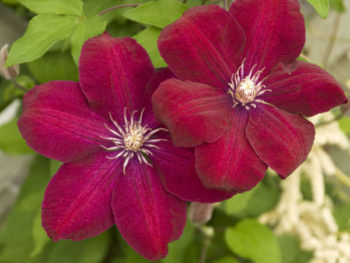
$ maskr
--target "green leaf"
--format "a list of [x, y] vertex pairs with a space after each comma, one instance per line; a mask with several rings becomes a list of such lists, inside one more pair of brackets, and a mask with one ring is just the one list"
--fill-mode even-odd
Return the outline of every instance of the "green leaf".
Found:
[[149, 27], [144, 30], [133, 36], [137, 41], [140, 44], [144, 47], [150, 57], [153, 64], [155, 68], [167, 67], [165, 62], [162, 58], [157, 47], [157, 41], [159, 37], [161, 30], [157, 28], [153, 27]]
[[322, 18], [326, 18], [328, 17], [329, 9], [329, 0], [307, 0], [314, 8]]
[[312, 252], [308, 251], [305, 251], [301, 250], [298, 239], [295, 237], [290, 236], [286, 235], [283, 235], [278, 237], [278, 241], [281, 249], [282, 257], [282, 263], [309, 263], [312, 258]]
[[240, 263], [235, 258], [231, 256], [226, 256], [228, 257], [224, 257], [214, 261], [213, 263]]
[[36, 16], [29, 22], [27, 30], [23, 36], [13, 43], [6, 64], [6, 66], [32, 61], [40, 57], [50, 49], [55, 43], [68, 37], [77, 23], [77, 18], [72, 16], [61, 16], [53, 14], [43, 14]]
[[79, 16], [82, 15], [83, 8], [83, 4], [81, 0], [19, 0], [20, 3], [36, 14], [51, 13], [65, 15], [63, 14], [70, 15], [75, 15]]
[[50, 177], [53, 177], [56, 173], [63, 163], [56, 160], [50, 159]]
[[339, 12], [342, 13], [346, 11], [345, 4], [344, 6], [343, 0], [329, 0], [330, 6], [330, 7]]
[[55, 244], [55, 245], [50, 252], [47, 261], [44, 263], [98, 263], [103, 261], [108, 250], [110, 242], [110, 237], [109, 232], [104, 232], [104, 233], [94, 238], [88, 239], [81, 241], [77, 242], [69, 240], [62, 240]]
[[349, 134], [350, 134], [350, 118], [346, 116], [345, 116], [341, 118], [338, 122], [341, 129], [344, 133]]
[[19, 132], [17, 124], [18, 119], [16, 118], [0, 126], [0, 149], [3, 151], [8, 154], [24, 154], [33, 153], [33, 151], [29, 148]]
[[247, 206], [248, 202], [251, 198], [253, 194], [256, 190], [258, 188], [253, 188], [253, 189], [247, 192], [241, 193], [243, 194], [238, 194], [234, 196], [230, 199], [224, 202], [226, 214], [234, 215], [242, 211]]
[[30, 255], [30, 257], [34, 257], [40, 254], [44, 248], [45, 246], [50, 240], [42, 226], [41, 215], [41, 210], [39, 210], [35, 218], [33, 223], [32, 234], [34, 242], [34, 248]]
[[179, 1], [175, 0], [160, 0], [156, 1], [152, 1], [144, 4], [136, 8], [130, 9], [123, 13], [123, 16], [129, 19], [140, 23], [162, 28], [170, 24], [179, 18], [186, 11], [187, 7]]
[[242, 257], [250, 259], [257, 263], [281, 263], [281, 253], [277, 239], [269, 228], [261, 224], [257, 221], [252, 219], [247, 219], [242, 221], [241, 221], [233, 228], [227, 228], [225, 235], [225, 239], [227, 244], [232, 251]]
[[350, 230], [350, 205], [349, 203], [347, 204], [343, 204], [335, 208], [334, 212], [334, 216], [338, 225], [340, 230]]
[[70, 54], [66, 52], [49, 52], [39, 59], [29, 63], [28, 64], [29, 69], [35, 78], [41, 83], [48, 82], [54, 80], [68, 80], [77, 81], [79, 77], [78, 74], [78, 69], [73, 60]]
[[71, 40], [72, 50], [71, 50], [73, 58], [77, 66], [79, 63], [79, 59], [81, 51], [81, 49], [86, 40], [101, 34], [104, 32], [107, 25], [107, 22], [103, 20], [100, 16], [96, 15], [85, 20], [81, 21], [78, 25], [74, 30], [71, 36]]

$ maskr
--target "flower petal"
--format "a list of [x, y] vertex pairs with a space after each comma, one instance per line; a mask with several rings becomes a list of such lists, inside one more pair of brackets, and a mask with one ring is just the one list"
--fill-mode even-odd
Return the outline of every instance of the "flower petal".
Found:
[[114, 183], [116, 176], [122, 172], [118, 161], [107, 160], [102, 152], [88, 159], [77, 162], [63, 165], [51, 180], [46, 190], [42, 208], [42, 223], [49, 236], [56, 241], [60, 239], [68, 239], [79, 240], [92, 237], [97, 235], [111, 227], [114, 223], [111, 205], [112, 194], [114, 189]]
[[304, 162], [312, 146], [315, 133], [312, 123], [304, 119], [303, 117], [283, 111], [271, 106], [263, 104], [259, 104], [257, 108], [249, 111], [249, 120], [246, 129], [246, 133], [249, 141], [255, 151], [262, 160], [282, 177], [285, 178], [291, 173], [303, 162]]
[[272, 71], [268, 78], [264, 83], [268, 89], [272, 89], [272, 92], [267, 92], [261, 96], [261, 99], [273, 104], [279, 108], [294, 113], [308, 116], [312, 116], [318, 113], [325, 112], [336, 106], [347, 102], [347, 100], [343, 90], [333, 77], [328, 73], [319, 67], [305, 62], [298, 61], [287, 66], [280, 64]]
[[178, 20], [164, 29], [161, 34], [158, 42], [158, 46], [161, 54], [171, 70], [178, 78], [207, 84], [218, 88], [221, 87], [226, 89], [231, 77], [232, 73], [236, 71], [245, 40], [245, 36], [242, 29], [235, 20], [228, 12], [216, 5], [210, 5], [191, 8]]
[[169, 137], [169, 141], [158, 143], [159, 149], [154, 149], [152, 158], [153, 164], [159, 175], [161, 175], [166, 189], [180, 198], [184, 200], [195, 202], [201, 202], [210, 203], [222, 201], [232, 197], [233, 193], [207, 188], [203, 185], [198, 176], [195, 169], [195, 161], [193, 149], [176, 147], [171, 143]]
[[245, 131], [245, 127], [247, 123], [248, 116], [245, 110], [237, 108], [232, 113], [232, 123], [227, 131], [220, 139], [215, 142], [210, 144], [206, 144], [196, 147], [195, 156], [196, 154], [196, 167], [198, 174], [205, 186], [234, 192], [241, 192], [249, 190], [255, 186], [264, 176], [267, 167], [258, 157], [250, 145], [246, 137]]
[[123, 38], [112, 38], [107, 34], [93, 38], [87, 41], [83, 46], [79, 64], [80, 80], [80, 84], [84, 93], [92, 107], [107, 116], [110, 111], [118, 122], [122, 122], [123, 118], [124, 108], [126, 107], [130, 110], [138, 109], [142, 98], [146, 83], [150, 79], [154, 72], [152, 64], [146, 52], [136, 41], [129, 37]]
[[229, 96], [220, 90], [216, 90], [204, 84], [186, 81], [182, 81], [175, 79], [171, 79], [162, 83], [153, 95], [152, 99], [153, 105], [153, 109], [158, 119], [160, 119], [170, 131], [173, 141], [176, 146], [180, 146], [191, 147], [206, 142], [212, 142], [218, 139], [224, 133], [227, 128], [229, 120], [229, 113], [233, 103]]
[[279, 62], [289, 63], [295, 60], [301, 52], [305, 42], [305, 28], [303, 16], [300, 12], [300, 6], [297, 0], [235, 0], [230, 7], [230, 13], [235, 17], [246, 33], [247, 41], [243, 57], [246, 57], [245, 65], [249, 69], [256, 64], [258, 69], [265, 68], [265, 72], [269, 72], [271, 68]]
[[83, 158], [101, 149], [101, 140], [99, 136], [106, 135], [106, 130], [104, 127], [104, 118], [94, 113], [89, 107], [77, 83], [65, 81], [53, 81], [36, 87], [30, 91], [24, 96], [23, 105], [23, 113], [18, 123], [20, 131], [26, 141], [33, 149], [49, 158], [57, 159], [64, 162], [69, 162]]
[[153, 168], [143, 164], [139, 164], [136, 160], [132, 160], [128, 166], [125, 175], [118, 177], [113, 197], [112, 206], [116, 224], [123, 237], [131, 247], [135, 249], [141, 255], [150, 260], [157, 260], [166, 256], [168, 251], [167, 244], [172, 241], [178, 239], [182, 232], [186, 221], [186, 203], [178, 199], [164, 190], [160, 179]]

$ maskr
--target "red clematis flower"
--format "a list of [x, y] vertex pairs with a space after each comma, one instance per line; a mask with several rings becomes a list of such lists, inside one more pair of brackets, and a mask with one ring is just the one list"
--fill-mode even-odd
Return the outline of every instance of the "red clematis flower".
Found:
[[314, 126], [302, 116], [309, 116], [326, 111], [347, 101], [341, 88], [332, 76], [317, 66], [296, 60], [304, 46], [305, 38], [304, 20], [299, 10], [300, 6], [297, 0], [236, 0], [231, 6], [229, 12], [215, 5], [196, 7], [189, 10], [180, 19], [163, 30], [158, 43], [161, 54], [176, 77], [163, 82], [153, 95], [153, 104], [156, 115], [169, 129], [175, 146], [195, 147], [196, 169], [203, 183], [209, 187], [235, 191], [246, 191], [255, 186], [263, 177], [268, 165], [284, 179], [306, 159], [314, 140]]
[[43, 225], [49, 236], [55, 240], [64, 239], [78, 240], [95, 236], [116, 224], [123, 237], [139, 253], [152, 261], [167, 255], [167, 243], [180, 237], [186, 220], [186, 202], [179, 199], [204, 202], [213, 202], [229, 198], [233, 194], [204, 188], [195, 171], [193, 150], [174, 147], [166, 130], [154, 117], [151, 105], [151, 95], [159, 83], [170, 76], [169, 71], [163, 71], [155, 75], [153, 67], [145, 50], [131, 38], [113, 39], [108, 34], [88, 40], [83, 47], [80, 62], [80, 82], [54, 81], [36, 87], [25, 95], [22, 115], [19, 121], [19, 127], [23, 136], [31, 147], [43, 155], [64, 162], [47, 187], [42, 208], [42, 219]]

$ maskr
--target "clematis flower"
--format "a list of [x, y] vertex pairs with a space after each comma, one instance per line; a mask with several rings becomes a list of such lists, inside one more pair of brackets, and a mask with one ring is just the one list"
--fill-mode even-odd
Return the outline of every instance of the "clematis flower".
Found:
[[170, 132], [175, 146], [195, 147], [196, 169], [203, 183], [209, 187], [241, 192], [251, 189], [262, 179], [268, 166], [277, 172], [282, 178], [286, 178], [306, 159], [314, 139], [314, 126], [303, 116], [311, 116], [328, 110], [347, 101], [342, 89], [332, 76], [317, 66], [296, 60], [304, 46], [305, 38], [304, 20], [297, 0], [235, 0], [228, 11], [214, 5], [195, 7], [187, 11], [179, 20], [165, 28], [161, 34], [158, 43], [161, 54], [176, 77], [163, 82], [153, 95], [154, 110], [159, 120], [166, 125]]
[[195, 171], [193, 149], [174, 148], [167, 131], [154, 117], [151, 105], [151, 95], [159, 83], [171, 75], [167, 70], [154, 74], [154, 70], [146, 51], [131, 38], [111, 38], [107, 33], [87, 41], [82, 50], [79, 67], [80, 77], [79, 83], [64, 81], [53, 81], [36, 87], [25, 95], [23, 105], [23, 113], [18, 123], [21, 133], [29, 145], [44, 156], [64, 162], [47, 187], [42, 207], [42, 223], [49, 236], [54, 240], [65, 239], [79, 240], [98, 235], [115, 224], [124, 238], [139, 253], [152, 261], [167, 255], [167, 244], [180, 237], [186, 220], [186, 202], [180, 199], [203, 202], [214, 202], [232, 197], [232, 193], [204, 188]]

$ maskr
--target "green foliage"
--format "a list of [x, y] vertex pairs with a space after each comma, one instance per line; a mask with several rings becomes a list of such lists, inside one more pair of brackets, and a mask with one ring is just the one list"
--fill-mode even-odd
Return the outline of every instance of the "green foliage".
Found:
[[134, 37], [138, 42], [140, 44], [143, 46], [149, 55], [154, 66], [156, 68], [166, 67], [166, 63], [165, 62], [160, 55], [159, 51], [157, 47], [157, 41], [160, 34], [161, 30], [155, 27], [149, 27], [135, 35], [134, 36]]
[[35, 218], [33, 223], [32, 234], [33, 239], [34, 243], [34, 248], [30, 255], [30, 257], [34, 257], [40, 254], [43, 250], [45, 246], [50, 240], [42, 226], [41, 215], [41, 211], [39, 210]]
[[77, 15], [77, 16], [82, 15], [83, 7], [82, 1], [80, 0], [19, 0], [19, 2], [33, 12], [37, 14], [50, 13], [58, 14]]
[[335, 208], [334, 215], [335, 218], [338, 226], [341, 231], [343, 230], [350, 231], [350, 203], [347, 203], [340, 205]]
[[226, 213], [232, 215], [233, 215], [237, 214], [245, 209], [254, 192], [255, 192], [257, 188], [253, 188], [252, 190], [245, 192], [241, 194], [238, 194], [234, 196], [230, 199], [224, 202], [225, 208]]
[[80, 22], [74, 30], [71, 36], [71, 43], [72, 47], [71, 52], [75, 62], [78, 66], [81, 49], [86, 40], [90, 38], [94, 37], [103, 33], [107, 25], [106, 21], [102, 20], [101, 16], [95, 15]]
[[329, 0], [330, 7], [337, 11], [343, 13], [341, 12], [345, 12], [346, 8], [345, 10], [345, 6], [343, 0]]
[[322, 18], [326, 18], [328, 17], [329, 9], [329, 0], [307, 0], [314, 8]]
[[342, 117], [338, 122], [340, 127], [343, 132], [349, 135], [350, 133], [350, 118], [346, 116]]
[[279, 245], [277, 239], [269, 228], [261, 224], [257, 221], [253, 219], [246, 219], [241, 221], [233, 228], [227, 228], [225, 235], [226, 243], [232, 251], [242, 257], [250, 259], [257, 263], [281, 263], [281, 253]]
[[34, 152], [29, 148], [19, 132], [17, 124], [18, 119], [16, 118], [0, 126], [0, 150], [1, 150], [8, 154], [26, 154]]
[[30, 71], [35, 78], [39, 83], [43, 83], [48, 82], [54, 80], [67, 80], [78, 81], [78, 69], [69, 53], [65, 52], [49, 52], [42, 57], [32, 62], [28, 63], [28, 67]]
[[[135, 8], [131, 9], [123, 13], [123, 16], [131, 20], [144, 24], [157, 27], [162, 28], [170, 24], [180, 17], [187, 8], [187, 6], [176, 0], [159, 0], [157, 1], [152, 1]], [[171, 12], [168, 11], [171, 10]]]
[[63, 163], [56, 160], [50, 159], [50, 177], [53, 177], [58, 170], [61, 166]]
[[312, 258], [312, 253], [301, 250], [300, 247], [299, 243], [296, 237], [294, 237], [286, 235], [283, 235], [278, 237], [278, 241], [281, 249], [282, 257], [282, 263], [309, 263]]
[[9, 66], [20, 63], [32, 61], [41, 57], [45, 53], [57, 42], [66, 38], [69, 36], [77, 22], [77, 18], [73, 16], [61, 16], [54, 14], [41, 14], [34, 17], [29, 23], [27, 30], [24, 35], [13, 44], [10, 51], [6, 65]]
[[228, 256], [226, 257], [220, 258], [220, 259], [213, 262], [214, 263], [239, 263], [234, 257]]

